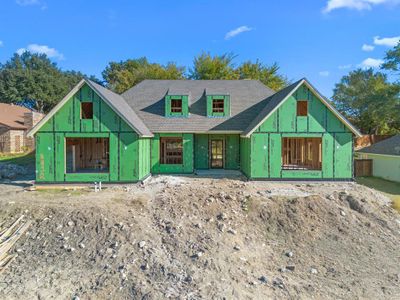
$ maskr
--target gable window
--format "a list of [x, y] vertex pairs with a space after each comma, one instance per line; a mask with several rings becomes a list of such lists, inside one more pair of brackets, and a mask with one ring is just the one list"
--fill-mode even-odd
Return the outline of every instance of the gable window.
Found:
[[322, 138], [282, 138], [282, 169], [291, 170], [322, 170]]
[[182, 164], [183, 160], [183, 145], [182, 138], [177, 138], [173, 137], [175, 138], [160, 138], [160, 164]]
[[93, 103], [91, 102], [82, 102], [81, 105], [81, 119], [93, 119]]
[[307, 116], [308, 114], [308, 101], [302, 100], [301, 101], [297, 101], [297, 116]]
[[222, 99], [213, 99], [212, 102], [212, 112], [215, 113], [224, 113], [224, 100]]
[[182, 100], [180, 99], [171, 99], [171, 112], [174, 113], [182, 113]]

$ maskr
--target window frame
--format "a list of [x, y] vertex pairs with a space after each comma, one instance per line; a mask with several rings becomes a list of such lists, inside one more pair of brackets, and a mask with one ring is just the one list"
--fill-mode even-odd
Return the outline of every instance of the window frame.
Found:
[[308, 101], [306, 100], [298, 100], [296, 106], [296, 116], [299, 117], [307, 117], [308, 115]]
[[[80, 115], [81, 120], [93, 120], [93, 102], [81, 102], [80, 109], [81, 114]], [[89, 114], [89, 116], [86, 116], [87, 111], [87, 107], [86, 109], [83, 107], [87, 106], [85, 107], [89, 106], [90, 107]]]
[[[301, 171], [322, 171], [322, 137], [282, 137], [282, 141], [281, 166], [282, 170]], [[317, 150], [317, 153], [313, 152]]]
[[[217, 98], [212, 98], [211, 105], [211, 111], [213, 115], [224, 115], [225, 113], [225, 99]], [[218, 108], [215, 104], [215, 102], [219, 102], [219, 106]], [[221, 108], [221, 104], [222, 102], [222, 106]]]
[[[173, 115], [182, 115], [183, 113], [183, 102], [182, 98], [171, 98], [170, 101], [170, 113]], [[180, 106], [174, 106], [173, 103], [177, 103], [178, 101], [180, 104]]]
[[[183, 138], [181, 137], [160, 137], [159, 151], [160, 163], [162, 165], [182, 165], [183, 163], [183, 157], [184, 153], [183, 144]], [[168, 149], [168, 143], [180, 143], [180, 147]], [[170, 153], [167, 152], [169, 151]]]

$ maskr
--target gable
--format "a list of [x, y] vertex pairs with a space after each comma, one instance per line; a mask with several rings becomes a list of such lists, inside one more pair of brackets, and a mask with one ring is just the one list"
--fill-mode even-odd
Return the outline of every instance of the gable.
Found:
[[[37, 132], [47, 132], [51, 131], [58, 132], [74, 132], [76, 133], [101, 132], [126, 131], [133, 132], [133, 130], [122, 118], [117, 115], [109, 105], [102, 100], [98, 94], [86, 84], [84, 84], [71, 96], [69, 98], [43, 125]], [[81, 119], [81, 103], [86, 102], [92, 103], [93, 107], [93, 119]]]
[[[351, 132], [358, 136], [362, 135], [324, 98], [304, 79], [303, 79], [270, 97], [269, 101], [265, 107], [253, 122], [242, 135], [248, 137], [254, 132], [285, 132], [296, 133], [307, 132], [311, 133], [332, 132]], [[298, 101], [307, 101], [308, 111], [307, 116], [297, 116], [297, 105]]]
[[[27, 135], [32, 136], [37, 132], [55, 131], [62, 132], [113, 132], [120, 131], [135, 132], [142, 136], [152, 136], [151, 132], [149, 131], [131, 108], [126, 103], [122, 97], [90, 81], [82, 80], [76, 87], [45, 116]], [[93, 111], [93, 117], [89, 119], [85, 119], [81, 118], [81, 103], [92, 103]]]

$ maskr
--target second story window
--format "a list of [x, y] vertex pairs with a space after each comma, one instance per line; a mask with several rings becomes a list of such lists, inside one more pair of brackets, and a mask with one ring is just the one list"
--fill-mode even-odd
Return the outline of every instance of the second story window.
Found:
[[224, 100], [222, 99], [213, 99], [212, 104], [212, 112], [215, 113], [224, 113]]
[[308, 114], [308, 101], [301, 100], [303, 101], [297, 101], [297, 116], [307, 116]]
[[81, 105], [81, 119], [93, 119], [93, 103], [91, 102], [82, 102]]
[[180, 99], [171, 99], [171, 112], [174, 113], [182, 113], [182, 100]]

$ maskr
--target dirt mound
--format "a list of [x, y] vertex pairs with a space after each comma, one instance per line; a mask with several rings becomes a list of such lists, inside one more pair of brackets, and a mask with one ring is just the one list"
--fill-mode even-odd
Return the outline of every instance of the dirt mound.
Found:
[[141, 185], [110, 188], [98, 193], [91, 191], [47, 191], [25, 192], [17, 186], [1, 186], [0, 217], [7, 225], [24, 213], [33, 221], [28, 233], [18, 241], [14, 250], [19, 255], [11, 266], [0, 276], [0, 293], [7, 299], [40, 299], [65, 298], [96, 299], [100, 298], [127, 299], [157, 299], [172, 298], [187, 299], [340, 298], [395, 298], [400, 296], [399, 244], [400, 240], [400, 217], [381, 198], [362, 186], [344, 183], [304, 184], [288, 184], [257, 182], [246, 182], [238, 180], [156, 177]]

